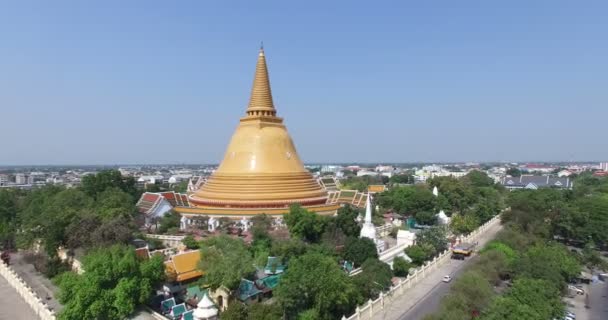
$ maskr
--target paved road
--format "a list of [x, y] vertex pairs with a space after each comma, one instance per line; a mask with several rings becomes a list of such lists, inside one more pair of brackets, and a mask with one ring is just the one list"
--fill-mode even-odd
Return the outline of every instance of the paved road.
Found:
[[[397, 319], [402, 320], [418, 320], [436, 311], [443, 296], [445, 296], [449, 290], [451, 283], [445, 284], [440, 280], [446, 275], [451, 275], [455, 280], [476, 258], [474, 256], [463, 261], [455, 260], [450, 260], [436, 268], [429, 271], [429, 275], [404, 293], [394, 297], [388, 297], [383, 312], [375, 313], [373, 319], [376, 320], [384, 319], [393, 320]], [[478, 238], [479, 243], [479, 247], [481, 247], [494, 238], [497, 233], [501, 230], [500, 224], [497, 224], [487, 230], [483, 235]]]
[[34, 320], [38, 318], [34, 312], [19, 295], [15, 290], [7, 281], [4, 277], [0, 276], [0, 319], [21, 320]]
[[[608, 319], [608, 282], [596, 282], [588, 286], [589, 298], [589, 304], [591, 308], [587, 309], [588, 315], [587, 320], [597, 320]], [[579, 318], [577, 315], [577, 319]]]

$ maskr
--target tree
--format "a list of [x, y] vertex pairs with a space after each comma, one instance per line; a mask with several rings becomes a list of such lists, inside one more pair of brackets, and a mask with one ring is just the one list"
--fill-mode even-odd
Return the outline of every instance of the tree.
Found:
[[402, 257], [395, 257], [393, 261], [393, 272], [395, 276], [400, 277], [406, 277], [410, 274], [409, 273], [410, 268], [414, 267], [413, 265], [406, 261], [406, 259]]
[[296, 237], [299, 237], [309, 242], [314, 243], [319, 241], [324, 230], [326, 222], [323, 216], [318, 215], [305, 209], [298, 205], [292, 205], [288, 214], [284, 216], [285, 221], [288, 227], [290, 234]]
[[480, 312], [482, 310], [490, 303], [493, 295], [493, 291], [492, 287], [482, 274], [472, 271], [468, 271], [461, 275], [461, 277], [454, 282], [450, 290], [451, 294], [458, 295], [464, 298], [464, 303], [465, 311], [471, 312], [476, 311]]
[[359, 210], [348, 204], [338, 209], [337, 214], [335, 218], [337, 227], [341, 229], [345, 236], [355, 237], [359, 235], [361, 227], [359, 225], [356, 221], [359, 214]]
[[463, 215], [459, 214], [454, 214], [456, 215], [452, 215], [450, 223], [451, 230], [456, 234], [461, 235], [468, 234], [473, 231], [479, 226], [479, 222], [477, 218], [472, 214], [467, 214]]
[[186, 246], [186, 248], [193, 250], [191, 249], [198, 249], [199, 247], [199, 245], [192, 235], [189, 235], [185, 237], [182, 239], [182, 243]]
[[135, 212], [135, 204], [132, 196], [129, 194], [116, 187], [112, 187], [107, 189], [98, 195], [96, 207], [98, 214], [104, 219], [110, 219], [121, 216], [131, 217]]
[[431, 246], [434, 250], [433, 255], [444, 251], [447, 249], [448, 245], [446, 230], [444, 227], [438, 227], [434, 227], [423, 230], [416, 235], [416, 243], [422, 245], [427, 244]]
[[162, 217], [160, 221], [160, 225], [157, 230], [160, 233], [166, 233], [169, 229], [174, 228], [178, 228], [180, 225], [180, 220], [181, 218], [179, 214], [173, 211], [169, 211]]
[[564, 246], [556, 244], [548, 244], [546, 245], [540, 244], [532, 247], [527, 250], [518, 261], [516, 269], [519, 274], [526, 277], [545, 280], [558, 285], [562, 285], [576, 276], [580, 274], [580, 265], [576, 259], [570, 255], [568, 251]]
[[490, 187], [494, 185], [494, 180], [491, 178], [484, 172], [477, 170], [473, 170], [463, 177], [464, 182], [469, 184], [475, 187]]
[[434, 213], [430, 211], [422, 211], [415, 214], [415, 218], [417, 223], [421, 225], [433, 225], [437, 224], [437, 215]]
[[369, 299], [376, 299], [380, 293], [389, 289], [392, 283], [392, 272], [389, 265], [375, 258], [368, 258], [361, 266], [362, 272], [353, 277], [357, 288], [362, 292], [364, 298]]
[[220, 315], [222, 320], [248, 320], [248, 315], [246, 306], [238, 301], [234, 301], [228, 305], [227, 309], [221, 312]]
[[299, 313], [309, 309], [314, 309], [319, 315], [318, 319], [329, 319], [339, 315], [350, 314], [356, 305], [361, 301], [361, 297], [351, 278], [343, 272], [334, 259], [318, 253], [308, 253], [293, 259], [278, 286], [273, 293], [278, 302], [282, 307], [288, 318], [293, 318]]
[[381, 207], [394, 210], [401, 214], [416, 214], [417, 212], [428, 211], [435, 211], [437, 199], [426, 186], [407, 186], [403, 187], [396, 187], [382, 193], [378, 196], [377, 202]]
[[115, 246], [108, 248], [98, 249], [86, 255], [83, 260], [84, 273], [79, 275], [69, 272], [62, 275], [57, 281], [60, 287], [59, 300], [65, 306], [59, 315], [59, 319], [64, 320], [89, 318], [87, 319], [124, 319], [134, 312], [138, 305], [146, 302], [151, 294], [154, 287], [162, 281], [164, 276], [164, 265], [161, 257], [156, 256], [146, 261], [138, 261], [133, 247], [119, 246]]
[[93, 175], [87, 175], [82, 178], [81, 184], [81, 188], [88, 196], [95, 198], [100, 194], [110, 188], [117, 188], [129, 194], [135, 199], [137, 195], [137, 190], [135, 186], [135, 179], [132, 177], [122, 177], [120, 171], [116, 170], [105, 170]]
[[199, 268], [205, 273], [204, 282], [213, 289], [217, 289], [222, 285], [231, 290], [236, 290], [240, 283], [241, 279], [247, 277], [255, 272], [253, 262], [253, 258], [242, 240], [232, 238], [226, 235], [221, 235], [201, 242], [201, 256], [206, 258], [200, 260]]
[[488, 309], [484, 318], [493, 320], [504, 319], [514, 320], [519, 319], [541, 320], [546, 319], [561, 318], [563, 310], [563, 303], [561, 302], [559, 290], [551, 283], [544, 280], [522, 278], [515, 281], [511, 289], [502, 297], [496, 298]]
[[270, 304], [260, 303], [251, 304], [248, 308], [248, 315], [247, 320], [282, 320], [282, 311], [280, 307], [276, 303]]
[[513, 177], [517, 177], [521, 176], [522, 172], [517, 168], [514, 167], [507, 169], [506, 174]]
[[404, 251], [412, 260], [415, 265], [422, 265], [423, 263], [431, 258], [435, 251], [432, 245], [428, 244], [416, 244], [406, 248]]
[[343, 251], [342, 255], [345, 260], [353, 262], [355, 266], [360, 266], [362, 263], [371, 258], [378, 258], [377, 249], [375, 243], [371, 239], [367, 238], [360, 238], [350, 237], [347, 241]]

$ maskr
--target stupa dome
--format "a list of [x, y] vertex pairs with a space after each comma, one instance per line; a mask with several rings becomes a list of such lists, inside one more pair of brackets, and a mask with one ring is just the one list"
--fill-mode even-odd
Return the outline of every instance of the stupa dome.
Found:
[[195, 207], [218, 208], [283, 208], [296, 203], [306, 206], [322, 205], [327, 203], [327, 192], [304, 167], [282, 118], [277, 117], [272, 95], [264, 51], [260, 49], [251, 96], [247, 110], [234, 133], [219, 167], [200, 188], [190, 195], [190, 203]]

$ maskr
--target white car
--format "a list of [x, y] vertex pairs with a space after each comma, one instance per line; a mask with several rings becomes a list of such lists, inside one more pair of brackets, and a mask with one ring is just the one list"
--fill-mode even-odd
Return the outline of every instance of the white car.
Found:
[[442, 280], [443, 282], [448, 283], [452, 280], [452, 277], [448, 275], [445, 275]]
[[575, 292], [576, 294], [583, 295], [585, 294], [585, 291], [583, 289], [576, 287], [572, 285], [568, 285], [568, 289], [569, 289]]

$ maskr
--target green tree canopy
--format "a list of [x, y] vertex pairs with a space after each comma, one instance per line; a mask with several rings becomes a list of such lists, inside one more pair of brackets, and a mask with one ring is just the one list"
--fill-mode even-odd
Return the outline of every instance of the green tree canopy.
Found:
[[84, 257], [83, 262], [84, 272], [81, 276], [70, 272], [62, 274], [57, 280], [60, 286], [59, 301], [65, 305], [58, 318], [62, 320], [81, 319], [123, 319], [133, 313], [138, 305], [146, 302], [150, 296], [154, 287], [164, 279], [164, 265], [161, 257], [154, 257], [146, 261], [138, 261], [133, 247], [119, 246], [95, 250]]
[[354, 282], [359, 290], [361, 290], [364, 298], [369, 299], [376, 299], [380, 293], [389, 289], [392, 283], [391, 280], [393, 274], [389, 265], [375, 258], [368, 258], [361, 266], [362, 272], [353, 277]]
[[314, 309], [318, 314], [320, 319], [332, 319], [337, 316], [351, 313], [354, 308], [361, 300], [361, 296], [352, 279], [345, 273], [341, 269], [334, 259], [315, 252], [305, 254], [292, 260], [280, 283], [273, 293], [278, 302], [285, 311], [286, 315], [291, 318], [308, 309]]
[[200, 269], [204, 271], [205, 275], [203, 281], [212, 288], [216, 289], [223, 285], [231, 290], [236, 290], [238, 287], [242, 278], [246, 278], [255, 272], [252, 256], [245, 244], [242, 240], [232, 238], [226, 235], [220, 235], [201, 242], [201, 256]]
[[353, 262], [355, 266], [361, 266], [363, 262], [364, 262], [371, 258], [378, 258], [377, 248], [374, 242], [370, 238], [366, 238], [350, 237], [347, 241], [342, 254], [343, 258], [348, 261]]
[[135, 184], [135, 179], [132, 177], [122, 177], [120, 171], [116, 170], [105, 170], [93, 175], [87, 175], [82, 178], [81, 184], [81, 188], [85, 193], [91, 197], [97, 198], [98, 195], [110, 188], [118, 188], [135, 198], [138, 194]]
[[295, 237], [299, 237], [309, 242], [314, 243], [319, 241], [324, 230], [326, 223], [325, 217], [316, 214], [305, 209], [298, 205], [292, 205], [288, 214], [284, 216], [285, 221], [288, 227], [290, 234]]

